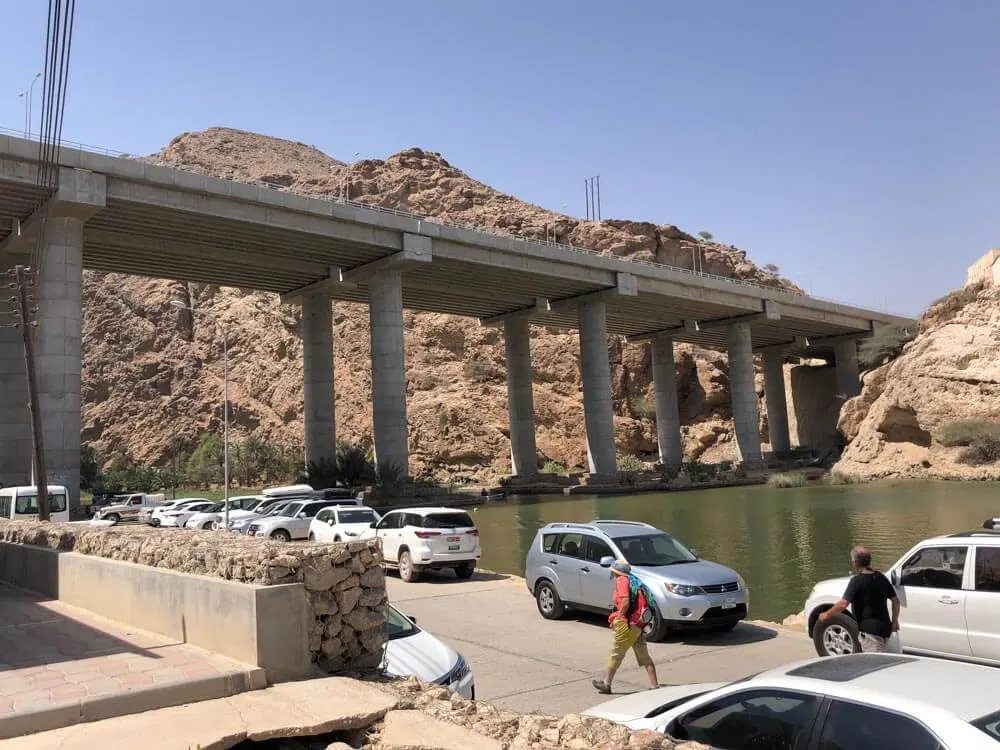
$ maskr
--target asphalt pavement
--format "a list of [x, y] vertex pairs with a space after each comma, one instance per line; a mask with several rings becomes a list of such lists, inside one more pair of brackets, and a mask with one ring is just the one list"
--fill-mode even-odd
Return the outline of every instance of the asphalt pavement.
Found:
[[[612, 639], [604, 617], [570, 612], [562, 621], [543, 620], [522, 578], [477, 572], [471, 580], [460, 581], [449, 571], [425, 574], [421, 582], [406, 584], [393, 572], [388, 573], [389, 600], [406, 614], [416, 618], [418, 625], [447, 643], [467, 658], [476, 678], [476, 697], [516, 711], [555, 714], [580, 712], [606, 699], [596, 693], [590, 681], [602, 671]], [[801, 631], [755, 623], [742, 623], [729, 634], [693, 633], [678, 635], [663, 643], [649, 644], [650, 653], [656, 663], [660, 684], [729, 681], [798, 660], [816, 656], [811, 643]], [[645, 672], [639, 669], [630, 653], [612, 687], [617, 695], [646, 688]]]

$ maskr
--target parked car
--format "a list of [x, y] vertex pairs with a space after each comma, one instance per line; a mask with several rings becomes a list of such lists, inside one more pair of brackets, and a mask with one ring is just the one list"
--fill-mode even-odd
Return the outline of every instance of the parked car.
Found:
[[[901, 600], [900, 635], [903, 651], [1000, 665], [1000, 531], [975, 530], [921, 540], [885, 572]], [[842, 597], [850, 578], [824, 580], [815, 585], [805, 604], [805, 627], [820, 656], [858, 652], [860, 648], [856, 623], [848, 610], [823, 622], [818, 621], [818, 616]]]
[[133, 494], [116, 496], [112, 502], [103, 504], [94, 510], [93, 518], [99, 520], [106, 520], [114, 524], [124, 521], [134, 521], [139, 520], [140, 513], [145, 509], [151, 511], [155, 507], [165, 502], [165, 494], [153, 494], [135, 493]]
[[787, 750], [869, 748], [887, 750], [996, 750], [1000, 734], [1000, 712], [997, 708], [1000, 691], [1000, 669], [912, 656], [884, 654], [858, 654], [826, 659], [815, 658], [768, 671], [722, 686], [712, 683], [667, 687], [630, 694], [596, 706], [583, 713], [621, 723], [635, 730], [647, 729], [669, 735], [680, 741], [696, 741], [720, 750], [751, 748], [779, 748]]
[[424, 569], [452, 568], [459, 578], [466, 579], [471, 577], [481, 556], [479, 532], [469, 514], [462, 510], [443, 507], [432, 508], [424, 507], [391, 511], [373, 525], [377, 537], [382, 541], [384, 562], [389, 566], [398, 568], [401, 580], [408, 582], [416, 580]]
[[[248, 528], [251, 523], [258, 519], [278, 513], [289, 504], [296, 501], [279, 498], [263, 501], [251, 510], [239, 511], [230, 514], [230, 521], [229, 530], [241, 534], [246, 534]], [[216, 527], [219, 528], [222, 522]]]
[[648, 587], [654, 598], [653, 617], [649, 640], [662, 640], [673, 629], [711, 629], [726, 632], [747, 616], [749, 591], [741, 575], [726, 566], [705, 560], [669, 534], [646, 523], [614, 520], [587, 523], [550, 523], [538, 531], [527, 552], [525, 580], [541, 615], [547, 619], [560, 619], [569, 608], [607, 614], [613, 607], [614, 584], [607, 569], [616, 560], [628, 560], [634, 574]]
[[212, 512], [221, 507], [221, 503], [205, 501], [188, 504], [165, 510], [159, 516], [160, 522], [159, 526], [163, 528], [170, 527], [183, 528], [189, 518], [198, 513]]
[[372, 524], [381, 520], [381, 516], [371, 508], [364, 506], [346, 506], [338, 505], [320, 510], [312, 520], [309, 527], [308, 540], [327, 543], [346, 541], [354, 541], [376, 536]]
[[389, 603], [386, 608], [386, 629], [387, 641], [384, 652], [383, 669], [389, 674], [401, 677], [415, 676], [425, 682], [444, 686], [468, 699], [475, 699], [474, 676], [465, 658], [429, 633], [417, 627], [415, 618], [409, 618]]
[[[218, 503], [218, 507], [214, 510], [210, 509], [196, 513], [186, 521], [185, 528], [189, 528], [209, 530], [215, 528], [216, 524], [223, 522], [225, 503]], [[236, 496], [229, 499], [230, 521], [238, 511], [249, 510], [258, 506], [262, 501], [261, 496]]]
[[162, 514], [168, 511], [178, 510], [188, 505], [199, 503], [208, 503], [209, 501], [204, 498], [183, 498], [166, 502], [157, 506], [141, 510], [139, 514], [139, 521], [147, 523], [155, 527], [159, 527], [162, 523]]
[[[38, 490], [36, 486], [17, 486], [0, 488], [0, 518], [14, 520], [25, 520], [38, 519]], [[47, 485], [47, 490], [50, 520], [54, 522], [69, 522], [68, 500], [69, 494], [65, 486]]]
[[246, 534], [250, 536], [266, 537], [278, 541], [289, 541], [297, 539], [306, 539], [309, 533], [311, 521], [320, 510], [338, 504], [337, 500], [290, 501], [278, 512], [252, 520], [247, 527]]

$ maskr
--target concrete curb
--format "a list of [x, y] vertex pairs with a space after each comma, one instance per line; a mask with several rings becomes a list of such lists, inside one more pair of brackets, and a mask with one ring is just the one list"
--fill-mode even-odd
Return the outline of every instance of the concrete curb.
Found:
[[0, 719], [0, 740], [66, 727], [72, 725], [201, 701], [228, 697], [241, 693], [266, 688], [267, 684], [265, 669], [256, 668], [241, 672], [233, 672], [207, 677], [169, 683], [152, 687], [70, 701], [39, 710], [17, 713]]

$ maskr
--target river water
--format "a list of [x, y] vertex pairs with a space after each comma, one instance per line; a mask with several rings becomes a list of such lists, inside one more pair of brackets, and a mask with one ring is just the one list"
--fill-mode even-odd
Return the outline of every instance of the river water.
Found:
[[816, 485], [784, 489], [759, 486], [623, 496], [581, 496], [511, 500], [478, 507], [474, 516], [482, 537], [482, 568], [523, 575], [526, 551], [539, 527], [554, 521], [584, 522], [598, 518], [645, 521], [669, 532], [707, 558], [730, 566], [742, 574], [751, 590], [750, 618], [777, 621], [800, 610], [815, 581], [849, 574], [849, 547], [858, 542], [872, 549], [875, 568], [886, 569], [916, 542], [929, 536], [980, 527], [985, 518], [1000, 516], [1000, 486], [990, 483], [916, 482], [831, 486]]

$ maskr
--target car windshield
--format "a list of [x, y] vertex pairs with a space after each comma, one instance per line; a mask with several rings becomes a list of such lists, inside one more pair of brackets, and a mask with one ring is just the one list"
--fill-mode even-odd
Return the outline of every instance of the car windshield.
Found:
[[971, 722], [971, 724], [985, 733], [993, 739], [1000, 741], [1000, 711], [998, 711], [980, 718]]
[[340, 523], [348, 524], [355, 523], [370, 523], [377, 520], [373, 511], [369, 510], [338, 510], [338, 519]]
[[698, 558], [678, 541], [668, 534], [663, 533], [621, 537], [612, 538], [621, 551], [625, 559], [632, 565], [644, 567], [655, 567], [695, 562]]
[[386, 622], [385, 631], [388, 639], [391, 640], [408, 636], [419, 632], [419, 629], [412, 623], [410, 619], [390, 605], [386, 609]]
[[[33, 515], [38, 513], [38, 502], [37, 495], [18, 495], [15, 504], [15, 514], [31, 514]], [[61, 512], [66, 510], [66, 495], [59, 493], [49, 493], [49, 508], [50, 512]]]
[[298, 513], [302, 506], [298, 504], [290, 504], [280, 511], [279, 515], [286, 517], [295, 517]]
[[423, 519], [422, 528], [470, 528], [475, 526], [470, 516], [464, 512], [452, 512], [450, 513], [438, 513], [426, 515]]

